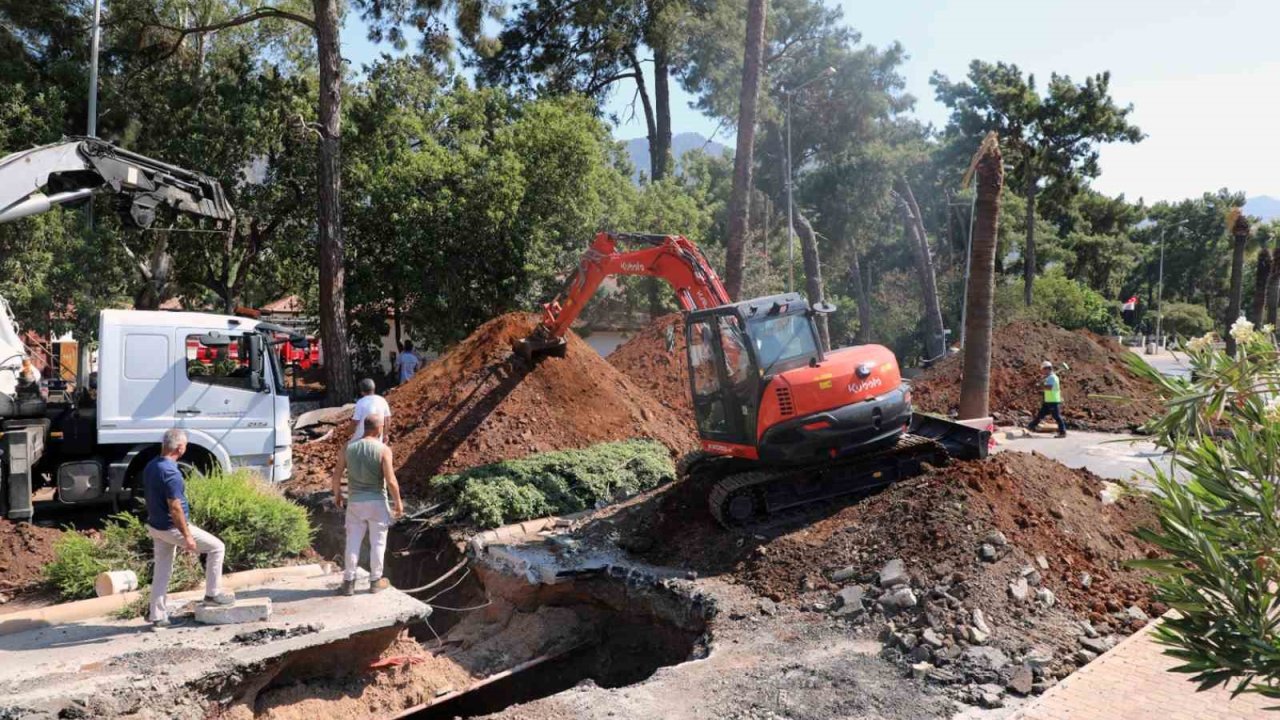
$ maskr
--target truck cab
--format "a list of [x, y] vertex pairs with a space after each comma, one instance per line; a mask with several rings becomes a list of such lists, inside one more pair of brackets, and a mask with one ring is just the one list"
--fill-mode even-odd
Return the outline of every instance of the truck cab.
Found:
[[183, 463], [193, 469], [250, 468], [271, 483], [289, 479], [292, 470], [290, 409], [276, 346], [286, 329], [247, 318], [200, 313], [108, 310], [100, 315], [97, 379], [82, 383], [66, 398], [34, 401], [0, 396], [1, 468], [0, 507], [12, 520], [32, 517], [34, 496], [40, 487], [52, 487], [56, 500], [72, 504], [110, 503], [114, 505], [139, 493], [142, 467], [157, 454], [164, 431], [176, 427], [186, 430], [190, 442]]

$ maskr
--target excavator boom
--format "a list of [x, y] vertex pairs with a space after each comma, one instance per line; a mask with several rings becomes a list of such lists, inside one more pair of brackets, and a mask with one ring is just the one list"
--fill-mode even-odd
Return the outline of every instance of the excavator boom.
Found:
[[127, 225], [144, 229], [153, 223], [160, 208], [222, 223], [233, 220], [234, 212], [219, 183], [210, 177], [137, 154], [96, 138], [71, 138], [62, 142], [29, 149], [0, 158], [0, 224], [48, 211], [54, 206], [84, 201], [100, 191], [118, 195], [121, 214]]
[[[529, 359], [546, 354], [561, 354], [564, 348], [564, 336], [605, 278], [611, 275], [635, 275], [659, 277], [671, 286], [682, 308], [687, 311], [710, 308], [728, 304], [730, 300], [718, 276], [699, 248], [685, 237], [676, 235], [610, 233], [602, 232], [597, 234], [562, 290], [551, 302], [544, 304], [541, 323], [531, 336], [515, 344], [517, 352]], [[641, 247], [636, 249], [619, 250], [620, 242]]]

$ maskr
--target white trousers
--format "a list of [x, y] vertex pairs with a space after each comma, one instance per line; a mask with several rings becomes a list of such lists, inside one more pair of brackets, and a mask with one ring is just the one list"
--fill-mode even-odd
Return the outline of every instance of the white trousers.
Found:
[[345, 517], [346, 539], [344, 561], [344, 581], [355, 581], [360, 552], [366, 531], [368, 533], [370, 546], [369, 561], [370, 583], [376, 583], [383, 575], [384, 559], [389, 531], [392, 524], [392, 517], [386, 499], [371, 501], [348, 502]]
[[[179, 529], [158, 530], [148, 525], [147, 530], [153, 540], [154, 562], [149, 618], [153, 622], [168, 618], [166, 598], [176, 552], [185, 546], [185, 540]], [[225, 549], [223, 542], [213, 535], [189, 523], [188, 527], [197, 546], [197, 552], [206, 555], [206, 584], [205, 595], [211, 597], [219, 594]]]

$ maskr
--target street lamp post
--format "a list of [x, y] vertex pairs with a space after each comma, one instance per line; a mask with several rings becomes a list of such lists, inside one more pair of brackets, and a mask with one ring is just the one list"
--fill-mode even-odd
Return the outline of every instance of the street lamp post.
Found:
[[792, 99], [797, 92], [814, 83], [832, 76], [838, 71], [833, 67], [828, 67], [823, 72], [793, 88], [784, 91], [785, 97], [784, 123], [785, 127], [785, 157], [784, 164], [787, 213], [788, 217], [787, 225], [788, 233], [788, 280], [787, 287], [788, 293], [794, 289], [794, 244], [795, 240], [793, 206], [793, 182], [791, 148], [791, 111]]
[[[1158, 347], [1163, 348], [1162, 321], [1163, 317], [1162, 306], [1163, 276], [1165, 248], [1165, 226], [1161, 224], [1160, 243], [1160, 253], [1157, 290], [1157, 318], [1156, 335]], [[1184, 220], [1172, 225], [1175, 229], [1185, 224], [1189, 220]]]

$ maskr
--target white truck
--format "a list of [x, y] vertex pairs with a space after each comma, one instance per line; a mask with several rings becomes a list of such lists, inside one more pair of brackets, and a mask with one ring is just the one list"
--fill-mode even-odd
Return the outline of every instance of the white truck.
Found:
[[[142, 467], [157, 454], [164, 431], [176, 426], [187, 431], [190, 446], [182, 461], [195, 469], [250, 467], [272, 482], [287, 480], [292, 468], [289, 402], [275, 344], [289, 342], [304, 347], [307, 339], [283, 327], [249, 318], [200, 313], [115, 310], [102, 311], [98, 326], [98, 370], [95, 377], [79, 377], [72, 392], [50, 397], [36, 384], [22, 381], [19, 370], [26, 353], [5, 303], [0, 303], [0, 385], [0, 514], [12, 519], [30, 519], [41, 487], [52, 487], [54, 499], [69, 504], [118, 503], [138, 494]], [[46, 210], [55, 205], [83, 201], [99, 191], [118, 194], [118, 207], [130, 226], [147, 227], [163, 209], [221, 222], [234, 217], [216, 180], [125, 151], [97, 139], [75, 139], [0, 158], [0, 224]], [[80, 374], [89, 366], [82, 350]]]

